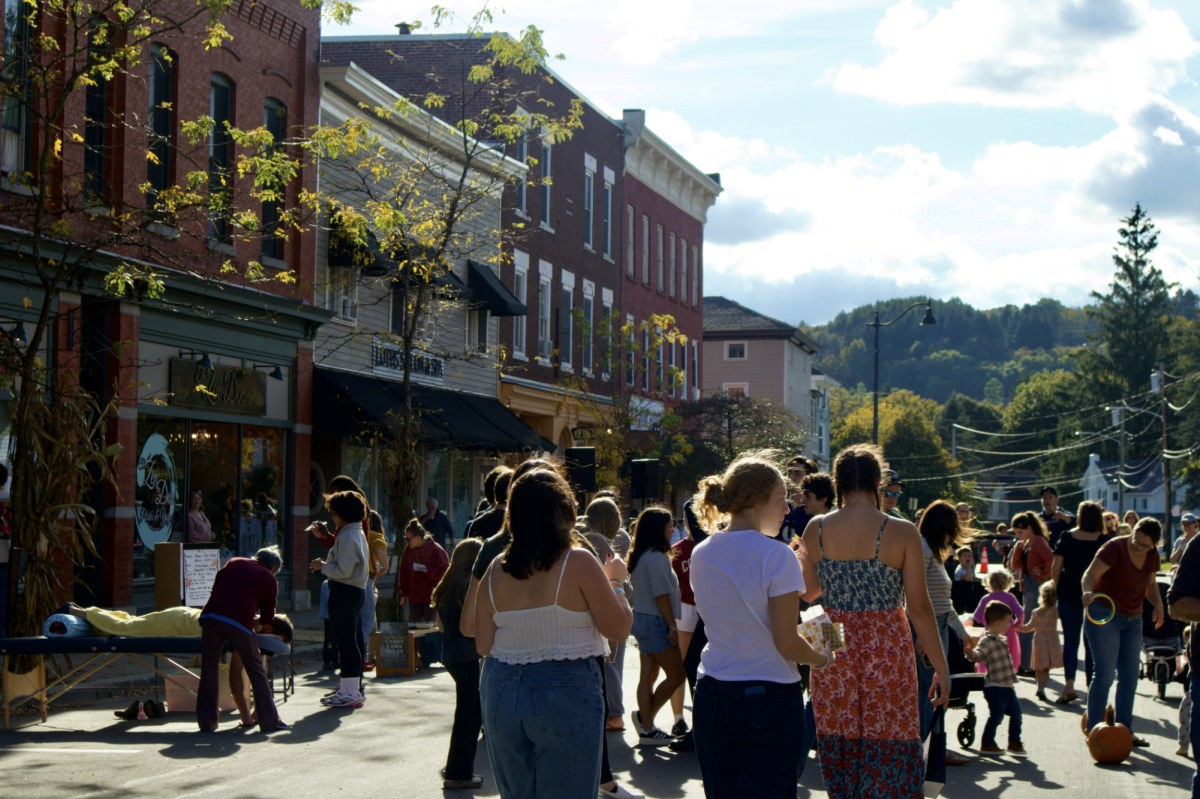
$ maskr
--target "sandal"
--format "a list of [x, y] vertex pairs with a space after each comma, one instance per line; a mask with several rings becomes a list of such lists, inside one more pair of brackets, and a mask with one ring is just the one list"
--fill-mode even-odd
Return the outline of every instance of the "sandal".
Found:
[[1150, 747], [1150, 742], [1146, 739], [1142, 738], [1138, 736], [1133, 736], [1133, 747]]
[[1060, 704], [1068, 704], [1079, 699], [1078, 693], [1073, 692], [1069, 694], [1064, 694], [1055, 699], [1053, 703]]

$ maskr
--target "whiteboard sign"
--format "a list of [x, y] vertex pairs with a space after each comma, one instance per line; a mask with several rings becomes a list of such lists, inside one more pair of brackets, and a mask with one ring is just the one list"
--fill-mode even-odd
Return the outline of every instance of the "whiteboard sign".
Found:
[[201, 544], [199, 545], [184, 545], [182, 550], [183, 564], [183, 604], [188, 607], [203, 607], [210, 597], [217, 573], [221, 565], [219, 544]]

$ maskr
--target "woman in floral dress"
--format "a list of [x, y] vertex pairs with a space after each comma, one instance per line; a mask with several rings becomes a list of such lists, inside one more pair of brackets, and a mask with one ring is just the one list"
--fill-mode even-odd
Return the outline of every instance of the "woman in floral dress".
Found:
[[925, 770], [917, 701], [917, 681], [910, 618], [936, 672], [930, 700], [936, 706], [947, 704], [949, 693], [948, 672], [926, 583], [920, 535], [912, 524], [884, 514], [877, 507], [882, 465], [879, 448], [860, 444], [840, 452], [834, 466], [838, 511], [810, 522], [805, 531], [804, 600], [821, 604], [834, 622], [843, 623], [846, 648], [829, 667], [812, 673], [812, 693], [822, 770], [828, 795], [833, 799], [865, 797], [914, 799], [921, 796]]

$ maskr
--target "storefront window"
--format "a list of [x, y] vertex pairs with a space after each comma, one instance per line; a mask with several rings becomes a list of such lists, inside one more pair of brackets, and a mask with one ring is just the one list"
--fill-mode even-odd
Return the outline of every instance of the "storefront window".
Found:
[[282, 428], [243, 426], [241, 445], [241, 492], [237, 554], [250, 558], [260, 547], [281, 544], [282, 531], [280, 511], [284, 503], [285, 463], [285, 432]]
[[415, 512], [419, 515], [424, 515], [426, 511], [425, 503], [430, 498], [437, 499], [440, 509], [450, 512], [449, 500], [450, 492], [448, 482], [448, 467], [450, 455], [450, 451], [446, 449], [430, 449], [427, 454], [426, 479], [426, 495], [418, 498], [418, 507]]
[[474, 456], [472, 452], [454, 449], [453, 456], [451, 505], [443, 507], [451, 521], [456, 538], [460, 536], [473, 514], [472, 492]]
[[353, 478], [363, 490], [369, 504], [374, 508], [378, 504], [375, 488], [375, 450], [372, 446], [353, 443], [347, 443], [346, 448], [345, 474]]
[[203, 510], [210, 524], [217, 543], [230, 553], [236, 552], [239, 510], [237, 504], [237, 426], [232, 424], [205, 422], [192, 422], [190, 437], [189, 492], [199, 490], [203, 496]]
[[186, 445], [187, 422], [183, 420], [144, 417], [138, 425], [138, 456], [134, 502], [135, 530], [134, 559], [134, 578], [150, 578], [154, 577], [154, 549], [157, 544], [170, 540], [182, 541], [183, 520], [187, 510], [187, 495], [182, 489], [186, 466]]

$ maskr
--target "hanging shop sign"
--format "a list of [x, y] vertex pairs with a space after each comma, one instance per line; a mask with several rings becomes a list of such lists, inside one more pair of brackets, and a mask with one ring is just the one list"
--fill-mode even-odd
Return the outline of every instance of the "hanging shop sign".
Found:
[[264, 416], [266, 412], [266, 375], [258, 371], [233, 366], [217, 365], [211, 369], [202, 368], [196, 361], [179, 358], [170, 358], [171, 402], [172, 406]]
[[138, 535], [145, 546], [152, 551], [157, 544], [168, 540], [173, 528], [177, 503], [177, 481], [176, 468], [167, 439], [156, 433], [148, 437], [139, 455], [136, 477], [140, 497], [134, 506], [135, 521]]

